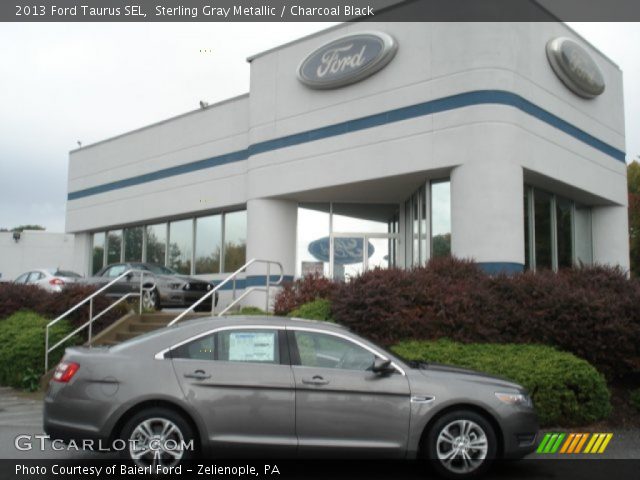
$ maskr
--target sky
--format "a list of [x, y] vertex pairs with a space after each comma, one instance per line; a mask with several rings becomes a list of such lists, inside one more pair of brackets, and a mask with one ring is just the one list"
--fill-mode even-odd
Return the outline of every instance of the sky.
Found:
[[[54, 232], [64, 232], [68, 152], [78, 146], [77, 142], [87, 145], [197, 108], [200, 100], [212, 103], [249, 91], [249, 64], [245, 61], [248, 56], [330, 26], [322, 23], [190, 23], [16, 24], [3, 23], [0, 32], [0, 136], [0, 227], [10, 228], [22, 224], [39, 224]], [[634, 45], [640, 45], [640, 23], [569, 23], [573, 28], [620, 66], [624, 73], [627, 150], [628, 161], [640, 155], [640, 56]]]

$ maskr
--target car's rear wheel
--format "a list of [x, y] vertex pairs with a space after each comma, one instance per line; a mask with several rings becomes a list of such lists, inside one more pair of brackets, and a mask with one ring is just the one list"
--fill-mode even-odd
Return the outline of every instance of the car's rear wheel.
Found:
[[121, 437], [126, 443], [126, 448], [120, 451], [123, 457], [142, 467], [152, 466], [152, 471], [156, 472], [156, 466], [170, 467], [179, 465], [182, 461], [193, 458], [195, 446], [194, 433], [192, 428], [182, 416], [173, 410], [158, 407], [141, 411], [128, 420], [122, 430]]
[[427, 436], [426, 453], [432, 466], [439, 474], [448, 478], [459, 479], [473, 477], [485, 472], [496, 455], [497, 449], [496, 433], [490, 423], [484, 416], [469, 410], [456, 410], [443, 415], [434, 423]]

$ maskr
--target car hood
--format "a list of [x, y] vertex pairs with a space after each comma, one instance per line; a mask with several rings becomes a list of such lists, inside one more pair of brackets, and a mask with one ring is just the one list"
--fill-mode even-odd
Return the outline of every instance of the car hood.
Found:
[[206, 284], [210, 282], [199, 279], [187, 276], [188, 275], [173, 275], [153, 274], [157, 279], [168, 283], [177, 281], [176, 279], [186, 282], [191, 283], [204, 283]]
[[454, 375], [459, 379], [465, 381], [479, 382], [485, 384], [491, 384], [502, 387], [523, 390], [522, 386], [504, 377], [493, 375], [478, 371], [450, 365], [434, 363], [428, 363], [421, 368], [420, 370], [423, 375], [427, 376], [431, 373]]

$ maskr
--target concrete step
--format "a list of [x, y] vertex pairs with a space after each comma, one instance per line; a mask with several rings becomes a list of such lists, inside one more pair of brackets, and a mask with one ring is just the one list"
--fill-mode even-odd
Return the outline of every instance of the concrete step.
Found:
[[144, 332], [118, 332], [115, 337], [116, 342], [122, 342], [136, 337], [142, 334]]
[[162, 328], [166, 327], [167, 323], [161, 322], [147, 322], [137, 321], [139, 322], [134, 322], [129, 325], [129, 332], [136, 332], [143, 333]]

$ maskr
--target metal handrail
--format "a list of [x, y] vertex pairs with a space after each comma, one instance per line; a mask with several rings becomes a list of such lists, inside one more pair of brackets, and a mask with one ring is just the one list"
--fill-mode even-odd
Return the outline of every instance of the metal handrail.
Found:
[[[207, 299], [214, 295], [223, 286], [232, 281], [233, 281], [234, 300], [233, 304], [237, 303], [235, 298], [236, 284], [236, 277], [250, 266], [256, 263], [266, 264], [267, 268], [267, 273], [265, 289], [267, 294], [266, 305], [266, 309], [268, 312], [270, 287], [279, 286], [284, 278], [284, 269], [281, 263], [276, 261], [257, 259], [251, 259], [241, 267], [230, 275], [192, 305], [171, 321], [168, 323], [167, 327], [174, 325], [195, 309], [199, 305]], [[271, 265], [275, 265], [279, 268], [280, 272], [278, 280], [272, 283], [270, 275], [271, 271]], [[215, 306], [215, 300], [212, 300], [212, 317]], [[244, 292], [238, 301], [248, 293]], [[227, 307], [221, 314], [227, 311]]]
[[[139, 308], [139, 313], [142, 314], [142, 301], [143, 291], [151, 290], [143, 287], [144, 274], [148, 275], [152, 272], [138, 269], [131, 269], [126, 271], [87, 297], [47, 324], [45, 331], [45, 374], [49, 368], [48, 358], [50, 353], [76, 334], [88, 327], [88, 345], [91, 346], [93, 322], [109, 311], [116, 305], [130, 297], [140, 297]], [[140, 273], [140, 289], [139, 293], [129, 293], [121, 297], [95, 316], [93, 314], [93, 299], [98, 295], [105, 291], [114, 284], [126, 277], [135, 273]], [[49, 332], [51, 327], [85, 304], [89, 301], [89, 320], [51, 347], [49, 347]]]
[[[267, 289], [264, 287], [250, 287], [243, 292], [239, 297], [234, 299], [231, 303], [220, 312], [219, 311], [218, 316], [222, 316], [230, 310], [236, 305], [244, 298], [254, 291], [262, 291], [267, 292]], [[267, 297], [268, 299], [268, 292]], [[235, 298], [235, 293], [234, 296]]]

